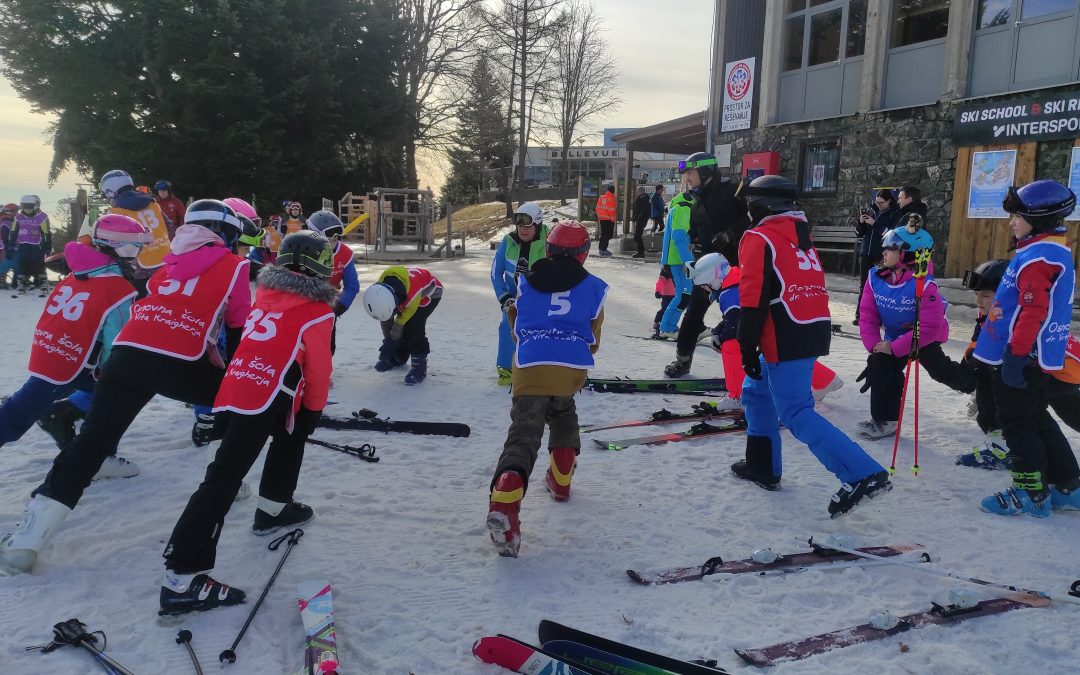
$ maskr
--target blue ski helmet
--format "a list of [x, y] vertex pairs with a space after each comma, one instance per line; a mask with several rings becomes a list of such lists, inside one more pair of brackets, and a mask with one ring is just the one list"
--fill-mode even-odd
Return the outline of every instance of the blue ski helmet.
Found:
[[1018, 188], [1010, 187], [1002, 205], [1006, 212], [1022, 216], [1033, 228], [1033, 233], [1040, 233], [1048, 231], [1058, 226], [1060, 220], [1072, 214], [1076, 205], [1076, 195], [1067, 187], [1055, 181], [1049, 180], [1038, 180]]

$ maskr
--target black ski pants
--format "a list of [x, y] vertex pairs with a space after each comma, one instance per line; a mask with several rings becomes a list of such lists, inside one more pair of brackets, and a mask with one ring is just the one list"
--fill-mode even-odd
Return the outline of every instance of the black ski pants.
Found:
[[613, 238], [615, 229], [615, 221], [599, 220], [599, 251], [608, 251], [609, 242]]
[[[1080, 385], [1065, 382], [1051, 376], [1046, 383], [1046, 394], [1049, 407], [1053, 410], [1064, 423], [1075, 431], [1080, 432]], [[993, 368], [984, 364], [978, 364], [976, 372], [977, 385], [975, 393], [977, 412], [976, 422], [984, 433], [999, 429], [993, 391]]]
[[993, 368], [991, 385], [995, 403], [997, 420], [1009, 449], [1013, 472], [1040, 472], [1044, 484], [1070, 483], [1080, 476], [1080, 467], [1066, 438], [1048, 410], [1048, 397], [1050, 381], [1054, 379], [1036, 366], [1028, 366], [1024, 371], [1027, 388], [1021, 389], [1010, 387], [1001, 380], [1000, 369]]
[[212, 569], [215, 565], [217, 545], [225, 517], [233, 503], [243, 480], [259, 456], [266, 441], [270, 439], [259, 489], [259, 496], [278, 503], [288, 503], [293, 499], [303, 458], [307, 434], [297, 430], [290, 434], [284, 425], [293, 399], [282, 392], [271, 407], [262, 413], [253, 415], [226, 413], [225, 433], [214, 460], [206, 469], [204, 480], [190, 499], [175, 526], [164, 554], [167, 568], [181, 574], [189, 574]]
[[[877, 421], [898, 421], [904, 383], [904, 376], [908, 361], [908, 357], [897, 357], [890, 354], [871, 353], [868, 359], [868, 376], [871, 387], [871, 418]], [[976, 388], [976, 376], [973, 370], [967, 365], [954, 361], [944, 354], [939, 342], [919, 347], [919, 361], [931, 378], [952, 389], [964, 393], [972, 393]], [[909, 386], [914, 387], [913, 380]]]
[[642, 220], [640, 219], [635, 222], [634, 233], [634, 241], [637, 248], [637, 254], [644, 257], [645, 251], [645, 247], [643, 239], [644, 231], [648, 220]]
[[692, 357], [698, 342], [698, 338], [705, 329], [704, 317], [709, 308], [714, 304], [709, 298], [709, 293], [704, 286], [694, 285], [689, 304], [684, 311], [677, 338], [677, 355], [685, 357]]
[[567, 447], [580, 451], [580, 434], [575, 399], [571, 396], [554, 396], [526, 395], [512, 398], [511, 423], [507, 433], [507, 437], [492, 480], [492, 486], [503, 472], [511, 470], [520, 474], [526, 489], [540, 449], [545, 427], [549, 428], [548, 449]]
[[71, 443], [57, 455], [45, 480], [34, 492], [60, 502], [73, 509], [108, 455], [112, 454], [124, 434], [141, 410], [157, 395], [198, 406], [212, 406], [225, 371], [212, 365], [207, 357], [191, 362], [127, 346], [115, 346], [96, 386], [90, 409], [79, 433]]
[[[399, 363], [405, 363], [411, 355], [425, 357], [430, 353], [430, 344], [426, 334], [426, 322], [440, 302], [441, 296], [431, 300], [428, 305], [419, 307], [410, 320], [404, 324], [402, 334], [398, 344], [396, 356]], [[388, 340], [394, 325], [394, 320], [381, 322], [384, 340]]]

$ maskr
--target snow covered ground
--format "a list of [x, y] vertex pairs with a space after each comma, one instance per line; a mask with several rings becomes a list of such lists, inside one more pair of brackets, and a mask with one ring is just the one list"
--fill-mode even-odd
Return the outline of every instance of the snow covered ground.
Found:
[[[357, 306], [339, 323], [333, 414], [369, 407], [393, 418], [466, 421], [474, 431], [469, 439], [320, 431], [318, 437], [341, 442], [374, 442], [383, 461], [374, 465], [310, 445], [296, 495], [319, 514], [286, 564], [226, 673], [298, 673], [304, 636], [293, 593], [299, 581], [318, 576], [332, 580], [343, 674], [496, 674], [501, 669], [476, 663], [469, 650], [476, 637], [500, 632], [535, 641], [538, 620], [546, 618], [681, 658], [709, 657], [736, 673], [754, 672], [731, 652], [861, 623], [882, 607], [899, 614], [925, 609], [960, 583], [894, 567], [821, 571], [781, 577], [749, 577], [647, 588], [629, 582], [624, 569], [699, 563], [710, 557], [741, 558], [764, 546], [782, 552], [805, 549], [795, 538], [834, 533], [853, 535], [857, 545], [920, 542], [941, 560], [936, 564], [962, 573], [1062, 593], [1080, 573], [1080, 514], [1059, 514], [1045, 521], [980, 513], [977, 500], [1006, 486], [1007, 474], [954, 467], [954, 457], [982, 437], [965, 412], [967, 400], [922, 377], [920, 477], [911, 475], [911, 440], [903, 442], [894, 491], [832, 521], [825, 508], [838, 483], [786, 432], [784, 488], [771, 494], [734, 478], [727, 467], [744, 454], [742, 436], [606, 452], [585, 440], [569, 503], [555, 504], [542, 489], [543, 455], [523, 507], [523, 545], [518, 560], [496, 557], [484, 526], [488, 487], [508, 423], [509, 396], [495, 384], [494, 359], [499, 308], [487, 280], [489, 257], [432, 264], [448, 290], [429, 324], [433, 349], [430, 378], [417, 388], [402, 386], [403, 371], [374, 372], [379, 327]], [[191, 410], [161, 398], [149, 406], [122, 441], [121, 453], [141, 466], [139, 477], [93, 484], [31, 575], [0, 579], [0, 672], [100, 673], [87, 655], [66, 648], [45, 656], [22, 648], [49, 641], [53, 623], [75, 617], [108, 634], [108, 652], [137, 673], [191, 673], [188, 656], [173, 640], [180, 626], [192, 630], [194, 647], [210, 673], [244, 620], [248, 605], [191, 616], [179, 626], [164, 627], [155, 622], [162, 550], [176, 518], [203, 475], [205, 452], [190, 445]], [[929, 628], [781, 666], [775, 673], [1077, 673], [1079, 608], [1063, 605]], [[612, 284], [595, 376], [660, 376], [674, 346], [624, 337], [647, 334], [659, 302], [652, 297], [656, 266], [622, 258], [592, 259], [589, 268]], [[250, 532], [255, 500], [235, 504], [222, 537], [215, 576], [256, 596], [280, 557]], [[0, 452], [0, 529], [15, 525], [30, 491], [46, 473], [56, 449], [37, 428]], [[0, 357], [0, 391], [12, 391], [24, 381], [29, 342], [43, 300], [1, 296], [6, 348]], [[851, 435], [870, 405], [854, 381], [866, 359], [860, 342], [836, 338], [826, 362], [848, 382], [819, 408]], [[584, 394], [577, 397], [581, 423], [641, 417], [661, 407], [684, 409], [697, 401], [687, 396]], [[974, 320], [970, 309], [954, 307], [951, 354], [958, 355]], [[692, 376], [721, 376], [720, 357], [701, 347]], [[851, 331], [852, 295], [834, 296], [833, 317]], [[892, 442], [884, 439], [864, 446], [887, 466]], [[372, 283], [378, 269], [361, 267], [362, 286]], [[602, 433], [618, 438], [640, 435], [633, 429]]]

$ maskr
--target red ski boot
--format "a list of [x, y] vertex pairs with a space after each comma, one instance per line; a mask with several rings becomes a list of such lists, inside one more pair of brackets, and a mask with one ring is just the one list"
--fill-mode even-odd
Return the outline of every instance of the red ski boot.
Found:
[[492, 540], [499, 555], [506, 557], [517, 557], [520, 546], [520, 528], [519, 511], [524, 492], [524, 481], [516, 471], [504, 471], [496, 480], [491, 492], [488, 515], [486, 521]]
[[548, 490], [556, 501], [567, 501], [570, 497], [570, 486], [573, 474], [576, 467], [576, 448], [560, 447], [550, 449], [550, 465], [545, 478], [545, 484]]

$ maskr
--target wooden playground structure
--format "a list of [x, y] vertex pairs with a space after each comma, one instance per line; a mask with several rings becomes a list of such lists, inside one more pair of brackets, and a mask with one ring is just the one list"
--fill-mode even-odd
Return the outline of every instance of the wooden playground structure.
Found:
[[[428, 252], [434, 245], [432, 225], [435, 220], [435, 200], [432, 192], [428, 190], [388, 188], [376, 188], [365, 194], [346, 193], [337, 203], [337, 213], [346, 226], [346, 239], [363, 242], [374, 247], [376, 252], [387, 252], [394, 246], [402, 244], [414, 245], [417, 252]], [[432, 257], [441, 257], [446, 250], [448, 258], [456, 252], [449, 243], [453, 238], [453, 232], [448, 232], [445, 242], [432, 253]], [[460, 252], [464, 253], [463, 241]]]

